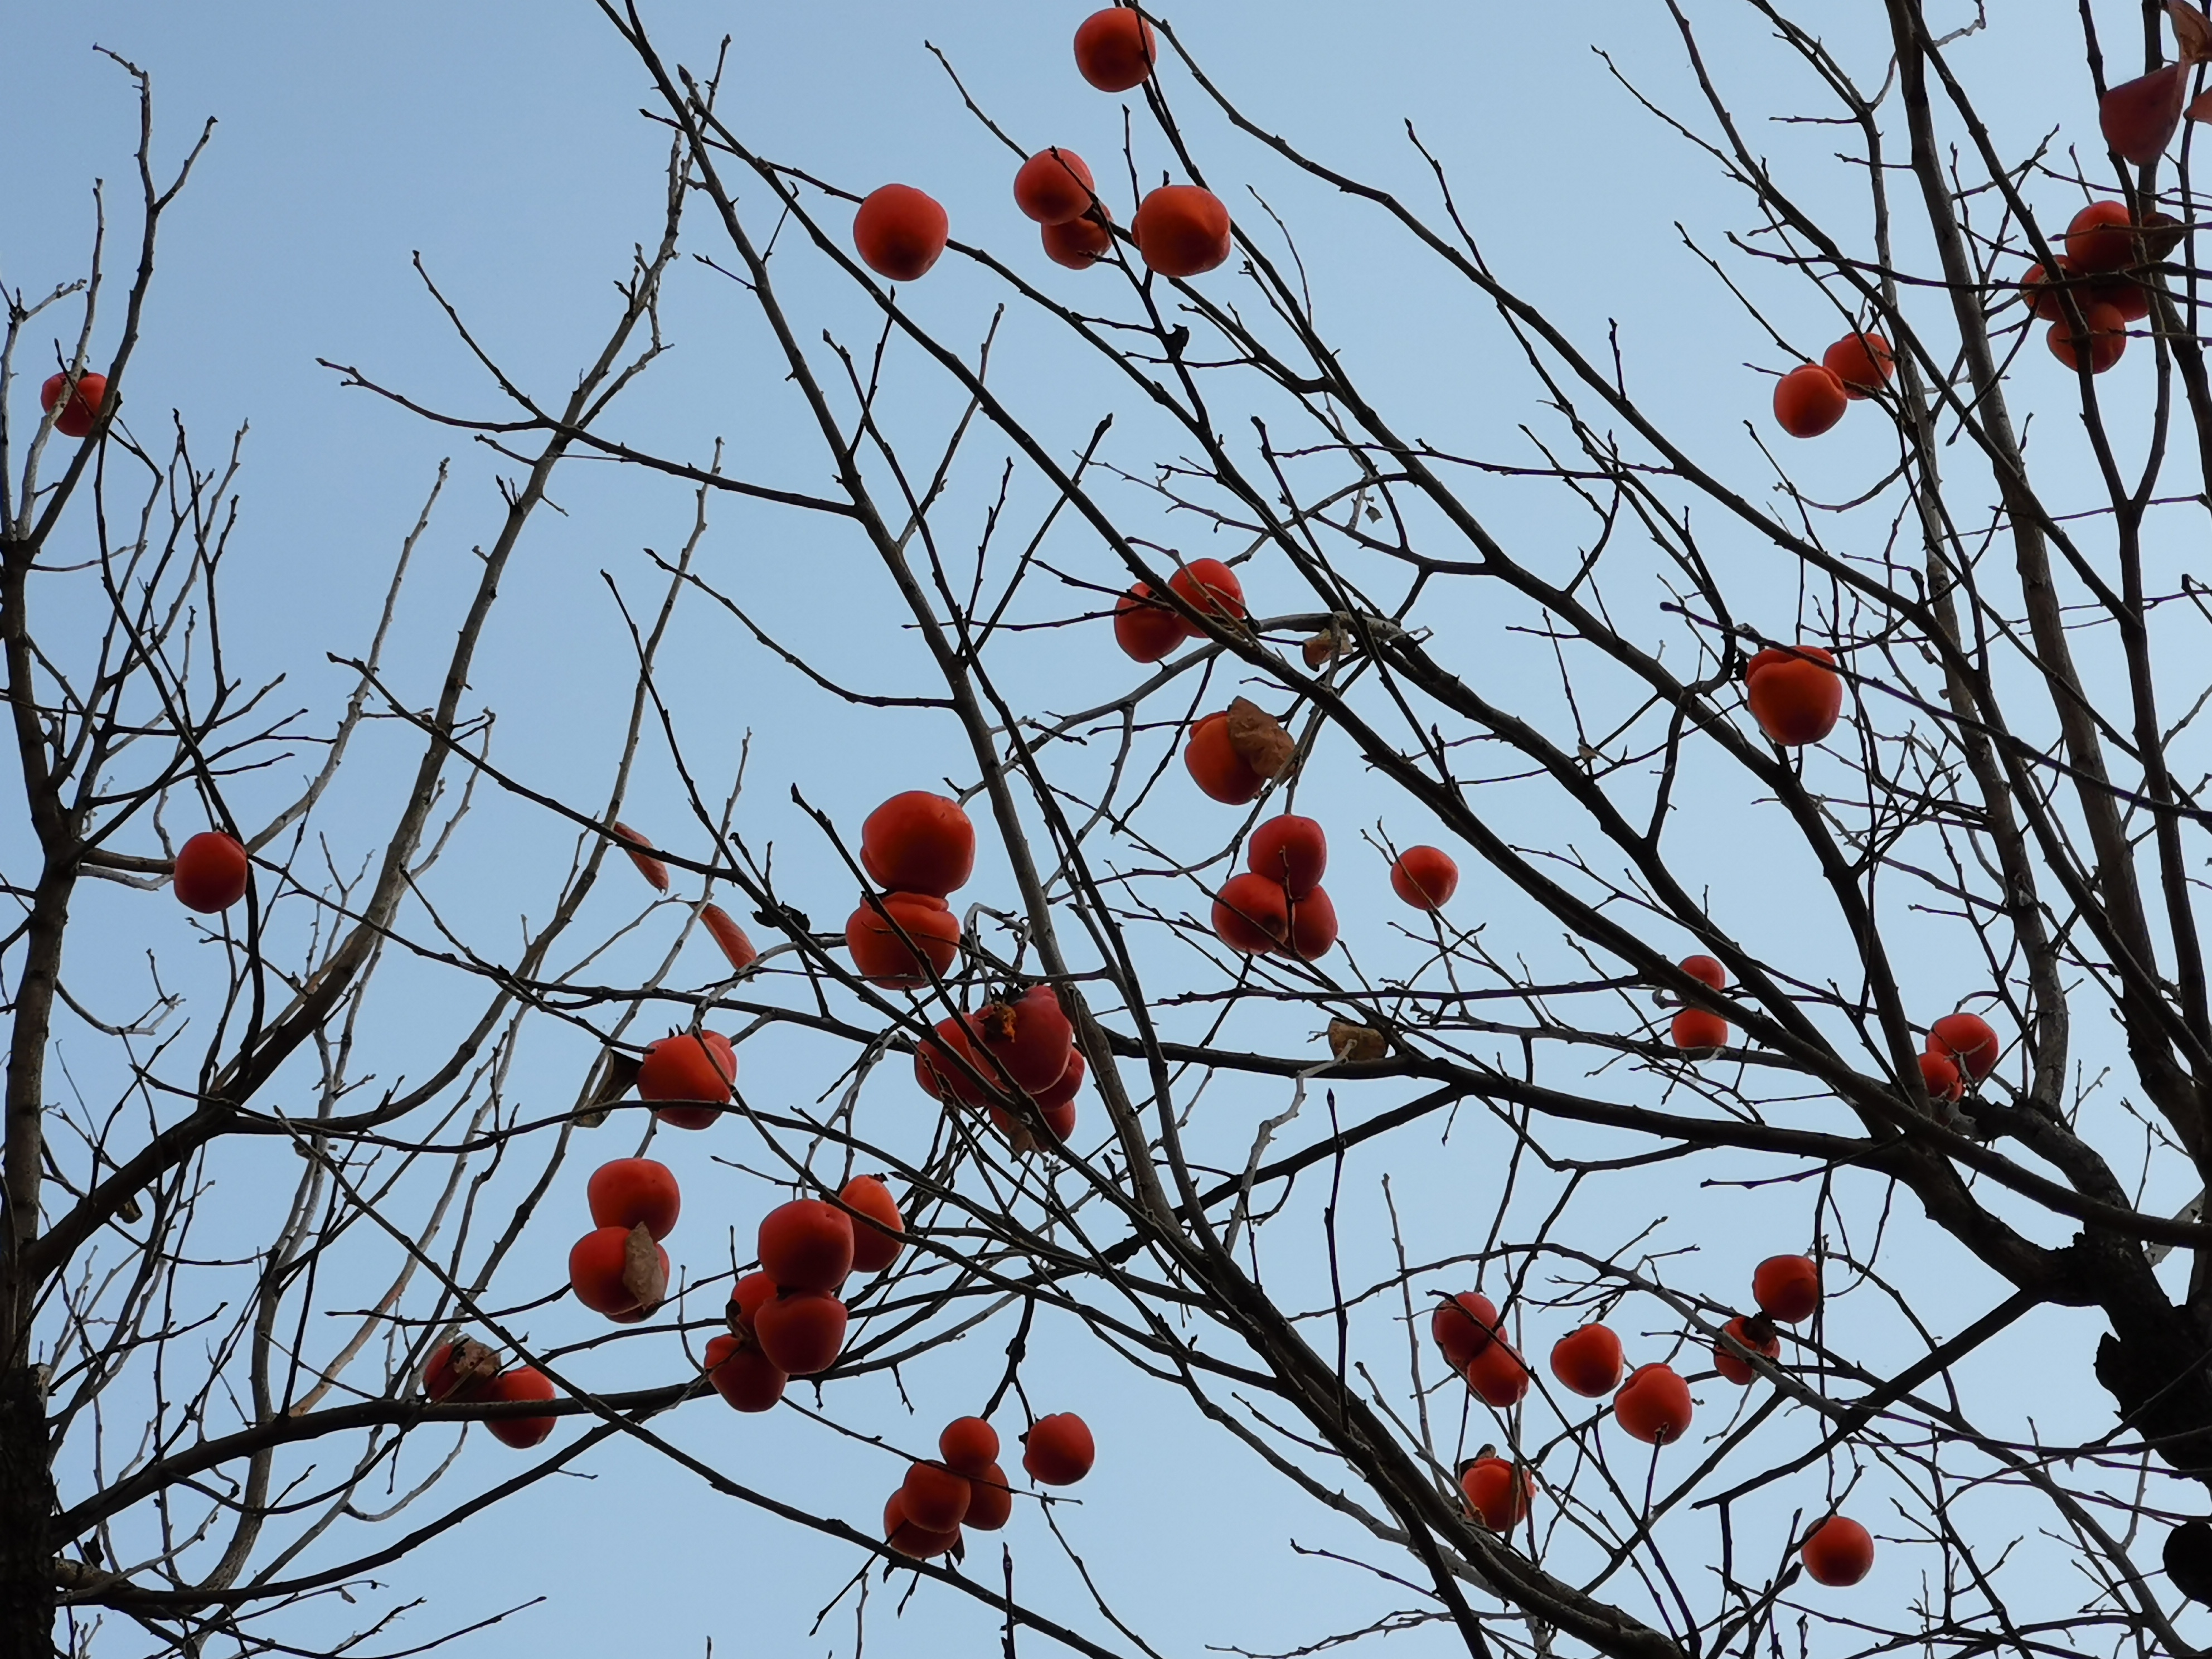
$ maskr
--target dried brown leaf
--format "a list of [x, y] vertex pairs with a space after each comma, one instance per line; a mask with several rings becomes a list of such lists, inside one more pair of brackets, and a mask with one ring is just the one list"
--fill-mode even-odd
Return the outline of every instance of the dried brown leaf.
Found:
[[1383, 1034], [1370, 1028], [1334, 1018], [1328, 1028], [1328, 1038], [1332, 1054], [1338, 1062], [1361, 1062], [1379, 1060], [1386, 1057], [1389, 1047]]
[[626, 844], [625, 850], [630, 860], [641, 874], [656, 891], [665, 894], [671, 890], [670, 873], [665, 862], [644, 850], [652, 845], [647, 839], [620, 821], [612, 824], [612, 833]]
[[583, 1101], [573, 1117], [579, 1127], [598, 1127], [606, 1121], [611, 1105], [627, 1097], [634, 1089], [641, 1062], [638, 1056], [609, 1049], [604, 1051], [587, 1083]]
[[1288, 768], [1296, 752], [1296, 741], [1279, 720], [1249, 701], [1240, 697], [1232, 702], [1227, 711], [1227, 732], [1231, 746], [1248, 767], [1264, 779], [1276, 779]]
[[641, 1222], [631, 1229], [626, 1243], [622, 1285], [636, 1300], [640, 1310], [649, 1316], [665, 1301], [668, 1279], [659, 1246], [646, 1225]]
[[2175, 33], [2178, 51], [2183, 65], [2190, 65], [2212, 57], [2212, 20], [2203, 12], [2181, 0], [2166, 0], [2166, 9]]

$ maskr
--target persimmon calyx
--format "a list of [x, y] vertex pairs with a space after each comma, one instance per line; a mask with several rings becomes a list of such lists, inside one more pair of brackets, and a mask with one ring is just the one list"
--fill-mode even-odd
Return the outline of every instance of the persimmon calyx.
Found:
[[1332, 1054], [1340, 1063], [1374, 1061], [1387, 1057], [1388, 1045], [1383, 1034], [1371, 1028], [1332, 1018], [1328, 1029], [1328, 1039]]
[[1279, 720], [1247, 699], [1240, 697], [1233, 701], [1227, 710], [1226, 726], [1230, 744], [1244, 764], [1262, 778], [1274, 780], [1288, 768], [1297, 750], [1296, 741]]
[[656, 1311], [666, 1298], [668, 1279], [657, 1243], [649, 1230], [641, 1221], [630, 1230], [625, 1245], [623, 1270], [621, 1279], [622, 1286], [635, 1297], [640, 1312], [648, 1316]]

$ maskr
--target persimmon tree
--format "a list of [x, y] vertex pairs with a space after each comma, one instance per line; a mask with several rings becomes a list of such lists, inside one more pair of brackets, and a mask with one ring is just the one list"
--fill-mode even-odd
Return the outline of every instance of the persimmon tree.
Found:
[[[1769, 3], [1663, 6], [1687, 67], [1658, 86], [1618, 65], [1620, 97], [1741, 206], [1705, 265], [1714, 321], [1767, 344], [1683, 408], [1643, 388], [1637, 339], [1510, 278], [1495, 251], [1558, 228], [1485, 221], [1416, 131], [1419, 193], [1372, 185], [1249, 113], [1240, 76], [1147, 10], [1079, 17], [1069, 98], [1124, 100], [1121, 157], [1001, 127], [989, 87], [942, 57], [945, 102], [1000, 142], [1019, 213], [970, 232], [933, 198], [927, 145], [891, 179], [829, 180], [748, 131], [714, 44], [658, 39], [644, 7], [600, 1], [671, 150], [662, 215], [572, 387], [538, 393], [433, 287], [487, 406], [440, 407], [366, 364], [332, 365], [347, 386], [483, 447], [512, 471], [432, 701], [393, 683], [385, 656], [414, 538], [343, 663], [351, 694], [319, 717], [229, 678], [217, 617], [234, 465], [133, 428], [130, 368], [168, 185], [142, 133], [143, 252], [115, 327], [101, 282], [9, 308], [9, 375], [71, 303], [46, 420], [3, 428], [6, 665], [24, 786], [10, 995], [0, 1529], [6, 1652], [79, 1649], [118, 1620], [169, 1644], [349, 1650], [396, 1615], [330, 1609], [552, 1475], [619, 1458], [662, 1460], [742, 1511], [814, 1534], [859, 1650], [885, 1575], [919, 1617], [984, 1617], [1012, 1652], [1177, 1650], [1113, 1560], [1144, 1516], [1062, 1504], [1074, 1481], [1152, 1454], [1081, 1419], [1190, 1416], [1363, 1583], [1356, 1623], [1316, 1595], [1299, 1652], [1390, 1635], [1464, 1652], [2186, 1651], [2212, 1584], [2212, 1010], [2194, 899], [2204, 884], [2201, 538], [2212, 442], [2189, 155], [2211, 22], [2181, 3], [2081, 7], [2075, 105], [2023, 151], [1986, 114], [2017, 42], [1978, 9], [1887, 0], [1838, 37]], [[625, 608], [624, 734], [590, 798], [497, 754], [477, 653], [553, 479], [589, 459], [664, 484], [692, 529]], [[1517, 365], [1478, 394], [1511, 409], [1506, 450], [1432, 443], [1392, 413], [1404, 392], [1329, 335], [1326, 264], [1302, 258], [1298, 196], [1340, 198], [1403, 281], [1445, 283]], [[246, 890], [209, 915], [201, 970], [126, 1018], [69, 988], [93, 889], [160, 904], [184, 835], [207, 829], [252, 853]], [[688, 694], [668, 658], [679, 611], [775, 668], [782, 710], [865, 708], [882, 750], [763, 782], [726, 763], [727, 710]], [[745, 418], [805, 447], [629, 436], [673, 283], [760, 357]], [[667, 1426], [723, 1400], [775, 1432], [830, 1436], [876, 1460], [884, 1515], [768, 1486]], [[459, 922], [488, 810], [516, 813], [574, 854], [520, 943]], [[827, 549], [817, 604], [768, 616], [760, 563], [714, 555], [722, 520]], [[369, 728], [411, 756], [372, 832], [329, 812]], [[1775, 161], [1753, 135], [1769, 120], [1817, 125], [1836, 155]], [[1056, 1398], [1035, 1370], [1048, 1342], [1079, 1346], [1094, 1397]], [[1796, 77], [1732, 78], [1711, 47], [1753, 37]], [[673, 1231], [711, 1170], [729, 1244]], [[971, 1397], [948, 1424], [904, 1399], [933, 1370]], [[882, 781], [874, 813], [829, 811], [840, 767]], [[395, 979], [437, 1033], [434, 1058], [372, 988]], [[846, 596], [865, 582], [898, 622], [858, 642]], [[512, 1083], [545, 1055], [573, 1094], [550, 1109]], [[105, 1096], [56, 1063], [96, 1044]]]

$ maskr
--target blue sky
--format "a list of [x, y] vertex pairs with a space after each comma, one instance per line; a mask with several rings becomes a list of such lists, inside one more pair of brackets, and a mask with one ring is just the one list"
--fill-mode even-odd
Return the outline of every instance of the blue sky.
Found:
[[[13, 21], [0, 98], [4, 278], [37, 293], [80, 270], [94, 175], [109, 181], [111, 224], [129, 224], [133, 100], [103, 44], [154, 73], [161, 157], [176, 158], [208, 114], [217, 133], [169, 222], [128, 413], [143, 434], [179, 409], [207, 452], [246, 421], [245, 519], [227, 580], [233, 651], [324, 709], [346, 686], [323, 653], [361, 648], [395, 552], [444, 457], [456, 466], [402, 615], [394, 679], [427, 699], [451, 611], [498, 519], [489, 458], [457, 436], [339, 386], [331, 359], [463, 416], [501, 411], [409, 265], [412, 252], [510, 372], [554, 397], [598, 345], [630, 245], [654, 234], [665, 136], [636, 113], [649, 88], [592, 7], [540, 0], [468, 6], [99, 3], [36, 9]], [[1609, 316], [1653, 410], [1754, 477], [1745, 419], [1764, 422], [1769, 369], [1788, 361], [1719, 291], [1674, 227], [1717, 253], [1741, 215], [1713, 169], [1637, 108], [1591, 46], [1668, 101], [1686, 100], [1680, 44], [1660, 8], [1188, 0], [1172, 21], [1257, 120], [1348, 170], [1420, 195], [1430, 185], [1405, 120], [1443, 158], [1497, 266], [1600, 349]], [[844, 0], [796, 8], [660, 4], [650, 14], [669, 53], [701, 64], [733, 32], [725, 115], [766, 151], [856, 190], [896, 178], [939, 195], [959, 237], [991, 245], [1067, 297], [1085, 280], [1043, 267], [1006, 194], [1011, 160], [964, 112], [923, 42], [941, 46], [991, 113], [1025, 142], [1113, 155], [1121, 107], [1073, 76], [1066, 40], [1085, 7], [981, 0], [932, 7]], [[483, 1654], [631, 1647], [848, 1650], [850, 1629], [802, 1635], [853, 1565], [643, 1457], [606, 1458], [513, 1516], [471, 1528], [397, 1580], [433, 1597], [413, 1635], [542, 1593], [550, 1601], [471, 1640]], [[1356, 1548], [1346, 1528], [1280, 1505], [1281, 1488], [1157, 1390], [1136, 1389], [1073, 1333], [1040, 1341], [1036, 1395], [1091, 1416], [1109, 1451], [1071, 1528], [1109, 1591], [1167, 1651], [1289, 1644], [1368, 1616], [1374, 1591], [1357, 1572], [1290, 1555], [1284, 1540]], [[628, 640], [600, 574], [639, 604], [655, 594], [645, 547], [672, 551], [690, 522], [682, 490], [601, 465], [565, 472], [510, 581], [479, 684], [501, 715], [499, 757], [532, 784], [587, 805], [601, 793], [626, 701]], [[1470, 453], [1512, 453], [1534, 393], [1493, 322], [1348, 204], [1196, 118], [1218, 180], [1260, 191], [1297, 230], [1323, 325], [1390, 395], [1401, 428]], [[793, 783], [847, 825], [882, 796], [960, 767], [951, 734], [921, 715], [867, 714], [794, 693], [775, 667], [699, 606], [680, 619], [668, 672], [689, 757], [724, 781], [752, 738], [744, 823], [821, 921], [850, 902], [786, 793]], [[720, 276], [688, 267], [670, 298], [671, 356], [629, 398], [616, 425], [627, 439], [698, 461], [722, 438], [737, 469], [803, 489], [828, 485], [755, 325]], [[921, 658], [854, 547], [788, 514], [717, 505], [704, 566], [839, 675], [879, 690], [911, 688]], [[888, 1483], [880, 1454], [704, 1403], [671, 1431], [740, 1479], [866, 1522]], [[1676, 1217], [1668, 1243], [1711, 1252], [1713, 1294], [1808, 1216], [1802, 1193], [1730, 1194], [1724, 1218], [1688, 1177], [1654, 1175], [1634, 1219]], [[454, 913], [489, 930], [543, 905], [568, 843], [511, 805], [490, 801]], [[1057, 445], [1075, 445], [1118, 393], [1048, 331], [1017, 315], [1000, 346], [1006, 386]], [[913, 1444], [988, 1386], [999, 1343], [905, 1379], [919, 1416], [908, 1425], [888, 1382], [848, 1390], [839, 1414]], [[1355, 826], [1383, 817], [1401, 842], [1431, 835], [1342, 767], [1309, 786], [1335, 811], [1345, 911], [1386, 904], [1380, 861], [1354, 866]], [[1404, 1182], [1427, 1204], [1444, 1255], [1463, 1190], [1492, 1191], [1507, 1143], [1480, 1124]], [[964, 1608], [926, 1589], [896, 1625], [878, 1588], [868, 1650], [951, 1654], [996, 1638]], [[1742, 915], [1777, 919], [1802, 871], [1719, 839], [1684, 854], [1698, 878], [1735, 883]], [[2009, 144], [2079, 114], [2080, 92], [2015, 49], [1996, 112]], [[1824, 208], [1855, 212], [1832, 131], [1775, 125], [1759, 134]], [[1569, 552], [1586, 530], [1549, 496], [1480, 481], [1468, 490], [1507, 532]], [[1809, 489], [1839, 499], [1880, 472], [1885, 436], [1863, 417], [1803, 462]], [[1733, 8], [1711, 7], [1718, 72], [1783, 107], [1790, 84]], [[951, 264], [913, 302], [954, 341], [979, 339], [999, 295]], [[1058, 661], [1048, 633], [1010, 672], [1047, 707], [1079, 707], [1120, 667]], [[1836, 325], [1784, 274], [1728, 255], [1795, 343], [1817, 349]], [[1714, 545], [1778, 629], [1797, 595], [1749, 538], [1715, 522]], [[385, 735], [337, 822], [368, 848], [405, 748]], [[1016, 1540], [1041, 1601], [1090, 1627], [1082, 1588], [1035, 1526]], [[1996, 1297], [1986, 1274], [1965, 1267], [1916, 1291], [1936, 1323], [1961, 1323]], [[755, 1085], [804, 1099], [827, 1083], [819, 1054], [798, 1043], [761, 1059]], [[726, 1225], [745, 1234], [760, 1192], [686, 1145], [687, 1179], [727, 1196]], [[904, 362], [890, 407], [917, 434], [945, 416], [945, 392]], [[866, 340], [866, 313], [844, 293], [796, 278], [811, 323]], [[138, 926], [103, 894], [93, 951], [122, 980]], [[526, 1063], [523, 1085], [551, 1103], [573, 1085], [578, 1051], [557, 1044]], [[633, 822], [683, 823], [672, 769], [646, 765]], [[2008, 15], [2014, 41], [2065, 30], [2072, 9], [2044, 0]], [[1946, 945], [1914, 966], [1926, 1000], [1948, 995], [1960, 958]], [[1548, 656], [1493, 628], [1482, 648], [1539, 680]], [[1159, 434], [1124, 408], [1119, 461], [1140, 472]], [[1475, 879], [1468, 895], [1510, 930], [1528, 914]], [[2092, 1391], [2057, 1405], [2087, 1435], [2109, 1421]], [[1223, 1104], [1242, 1130], [1281, 1099], [1251, 1089]], [[1358, 1201], [1374, 1265], [1382, 1235], [1371, 1169]], [[1600, 1212], [1587, 1234], [1600, 1255], [1635, 1229]], [[985, 484], [966, 479], [948, 512], [973, 524]], [[1310, 1261], [1281, 1265], [1286, 1301], [1314, 1286]], [[471, 1443], [467, 1474], [496, 1478], [498, 1449]], [[1092, 580], [1119, 584], [1095, 547], [1073, 552]], [[1134, 522], [1158, 520], [1133, 485], [1121, 499]], [[538, 1243], [557, 1256], [564, 1222], [549, 1216]]]

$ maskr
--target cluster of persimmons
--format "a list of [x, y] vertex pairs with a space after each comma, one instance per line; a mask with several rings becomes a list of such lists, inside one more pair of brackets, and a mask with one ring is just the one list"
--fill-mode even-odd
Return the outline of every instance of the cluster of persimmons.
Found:
[[[1678, 1441], [1687, 1432], [1695, 1410], [1688, 1382], [1670, 1364], [1655, 1361], [1628, 1370], [1621, 1338], [1603, 1322], [1592, 1322], [1559, 1339], [1548, 1357], [1551, 1373], [1568, 1391], [1589, 1400], [1612, 1396], [1612, 1418], [1629, 1437], [1656, 1449]], [[1776, 1364], [1781, 1353], [1778, 1325], [1800, 1323], [1814, 1316], [1822, 1300], [1820, 1267], [1809, 1258], [1793, 1254], [1759, 1262], [1751, 1282], [1757, 1314], [1730, 1318], [1711, 1349], [1717, 1372], [1740, 1388], [1753, 1382], [1760, 1364]], [[1486, 1404], [1502, 1412], [1518, 1405], [1531, 1388], [1534, 1372], [1505, 1337], [1495, 1304], [1479, 1291], [1465, 1291], [1440, 1300], [1431, 1318], [1431, 1336], [1446, 1361]], [[1485, 1447], [1460, 1472], [1468, 1514], [1494, 1532], [1507, 1533], [1530, 1517], [1538, 1487], [1534, 1470]], [[1822, 1584], [1847, 1587], [1871, 1571], [1875, 1545], [1865, 1527], [1844, 1516], [1831, 1515], [1808, 1534], [1800, 1548], [1807, 1572]]]
[[[1111, 210], [1097, 193], [1092, 170], [1073, 149], [1053, 145], [1030, 156], [1014, 174], [1013, 194], [1018, 210], [1040, 227], [1043, 252], [1056, 264], [1084, 270], [1110, 255], [1115, 242]], [[1129, 235], [1146, 268], [1166, 277], [1184, 278], [1202, 275], [1225, 263], [1233, 250], [1233, 227], [1226, 207], [1211, 191], [1192, 184], [1166, 184], [1146, 192], [1130, 223]], [[918, 187], [895, 182], [876, 189], [860, 204], [852, 228], [855, 250], [870, 270], [893, 282], [912, 282], [928, 273], [949, 243], [951, 219], [942, 204]], [[1156, 60], [1154, 32], [1137, 11], [1116, 5], [1091, 15], [1078, 29], [1073, 43], [1077, 70], [1091, 86], [1111, 94], [1133, 90], [1149, 78]]]

